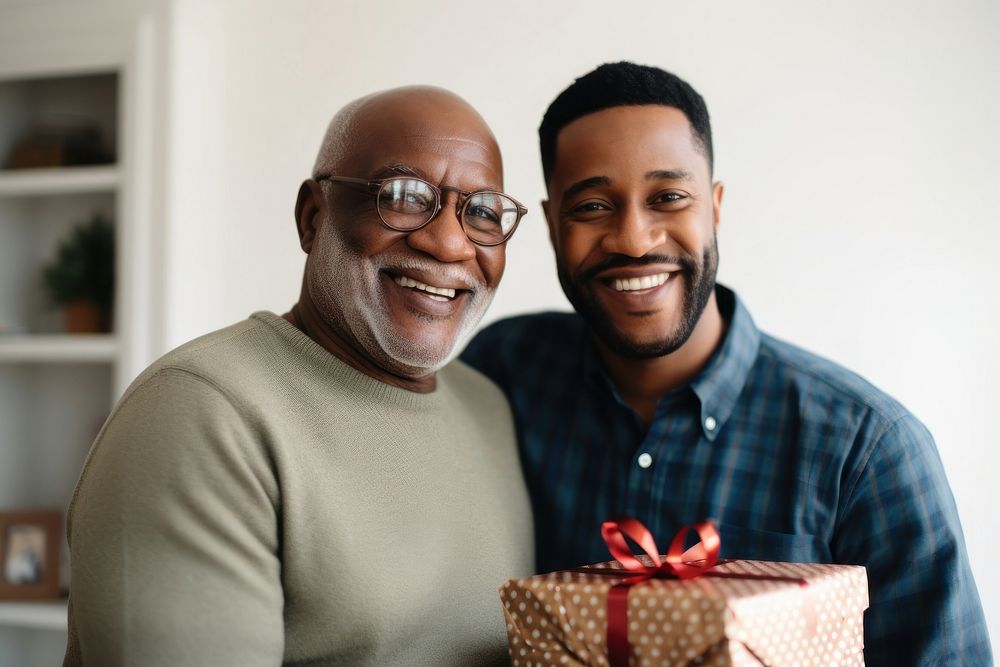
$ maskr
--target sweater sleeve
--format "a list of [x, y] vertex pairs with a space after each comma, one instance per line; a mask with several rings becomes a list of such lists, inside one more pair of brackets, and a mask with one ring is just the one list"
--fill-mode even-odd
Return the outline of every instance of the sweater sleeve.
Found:
[[68, 526], [71, 554], [70, 635], [65, 664], [132, 665], [277, 665], [283, 656], [283, 601], [278, 535], [278, 488], [274, 471], [260, 437], [222, 392], [199, 376], [169, 368], [154, 375], [132, 390], [110, 419], [92, 449], [71, 505]]
[[969, 565], [957, 510], [931, 435], [912, 415], [899, 418], [874, 442], [848, 494], [844, 515], [837, 529], [833, 549], [836, 562], [865, 564], [869, 581], [870, 607], [865, 616], [865, 662], [874, 665], [992, 665], [991, 649], [981, 604]]

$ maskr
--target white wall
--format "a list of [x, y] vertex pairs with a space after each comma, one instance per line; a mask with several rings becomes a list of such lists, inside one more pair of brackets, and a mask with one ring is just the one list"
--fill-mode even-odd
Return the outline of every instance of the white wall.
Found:
[[173, 18], [170, 151], [164, 344], [169, 347], [263, 307], [283, 312], [297, 297], [302, 262], [291, 213], [298, 184], [307, 175], [328, 117], [343, 103], [374, 90], [407, 83], [441, 84], [467, 97], [493, 126], [506, 156], [506, 189], [533, 208], [508, 248], [508, 272], [489, 319], [517, 312], [564, 306], [537, 202], [544, 196], [534, 132], [550, 99], [574, 78], [604, 61], [626, 59], [663, 66], [688, 79], [706, 98], [714, 121], [718, 177], [728, 184], [720, 242], [722, 280], [739, 290], [762, 328], [847, 364], [904, 401], [934, 432], [962, 514], [973, 564], [994, 638], [1000, 638], [1000, 569], [989, 566], [990, 537], [1000, 526], [992, 509], [1000, 440], [992, 416], [1000, 396], [1000, 353], [997, 348], [1000, 229], [999, 195], [1000, 5], [991, 0], [939, 2], [712, 2], [564, 2], [281, 2], [176, 0]]

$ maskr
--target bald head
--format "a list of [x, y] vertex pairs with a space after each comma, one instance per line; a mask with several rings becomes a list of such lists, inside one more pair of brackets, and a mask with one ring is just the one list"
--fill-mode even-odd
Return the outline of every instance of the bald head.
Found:
[[495, 156], [499, 177], [502, 172], [498, 145], [491, 131], [477, 111], [458, 95], [441, 88], [426, 86], [408, 86], [375, 93], [350, 102], [335, 115], [329, 124], [313, 168], [313, 174], [348, 173], [359, 155], [383, 143], [388, 135], [423, 136], [441, 132], [443, 127], [456, 140], [481, 144], [485, 157]]

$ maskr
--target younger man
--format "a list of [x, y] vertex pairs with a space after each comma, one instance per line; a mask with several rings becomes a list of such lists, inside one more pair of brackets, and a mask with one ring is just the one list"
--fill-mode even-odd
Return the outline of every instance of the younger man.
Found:
[[601, 521], [619, 513], [633, 514], [666, 541], [683, 525], [711, 517], [720, 525], [723, 556], [768, 560], [859, 564], [867, 567], [871, 606], [865, 617], [865, 656], [870, 665], [987, 665], [993, 662], [982, 609], [969, 566], [955, 504], [930, 433], [904, 407], [851, 372], [759, 331], [735, 292], [715, 283], [722, 184], [712, 181], [712, 132], [704, 99], [685, 82], [658, 68], [619, 63], [604, 65], [576, 81], [550, 105], [539, 131], [548, 198], [544, 206], [562, 287], [577, 312], [533, 315], [498, 322], [477, 336], [462, 357], [496, 381], [511, 400], [535, 516], [539, 569], [545, 571], [608, 559], [599, 531]]

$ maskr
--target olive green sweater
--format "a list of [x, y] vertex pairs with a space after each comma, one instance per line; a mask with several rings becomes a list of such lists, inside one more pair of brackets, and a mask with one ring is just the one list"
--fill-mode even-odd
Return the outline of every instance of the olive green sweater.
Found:
[[533, 568], [532, 519], [517, 456], [512, 419], [502, 394], [482, 376], [458, 361], [439, 371], [436, 391], [423, 395], [388, 386], [346, 366], [283, 319], [271, 313], [255, 313], [250, 319], [196, 340], [166, 355], [138, 378], [121, 399], [91, 450], [68, 515], [72, 571], [67, 664], [148, 666], [322, 664], [381, 665], [475, 665], [506, 662], [506, 640], [497, 587], [510, 577], [530, 574]]

